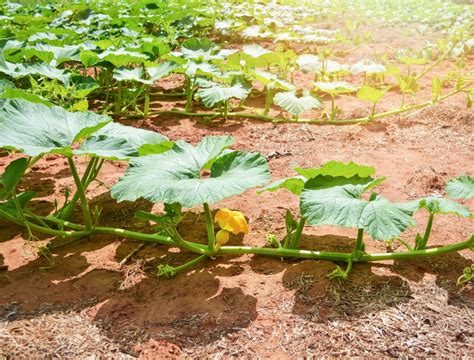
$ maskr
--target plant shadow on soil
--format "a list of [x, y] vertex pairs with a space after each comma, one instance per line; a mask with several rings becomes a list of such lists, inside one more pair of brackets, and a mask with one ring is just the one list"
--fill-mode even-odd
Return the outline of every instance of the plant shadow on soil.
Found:
[[[411, 290], [406, 279], [413, 280], [414, 266], [423, 266], [422, 270], [437, 275], [437, 285], [443, 287], [447, 275], [441, 269], [453, 266], [453, 256], [457, 257], [454, 265], [459, 272], [468, 261], [457, 254], [435, 260], [441, 265], [425, 268], [424, 261], [391, 265], [355, 264], [348, 281], [342, 282], [327, 279], [326, 275], [335, 268], [335, 264], [328, 261], [300, 260], [283, 260], [251, 255], [248, 260], [241, 261], [239, 256], [228, 256], [206, 261], [170, 279], [155, 277], [156, 266], [160, 264], [179, 265], [196, 257], [188, 252], [149, 244], [136, 253], [127, 265], [119, 266], [119, 262], [142, 243], [131, 240], [121, 240], [113, 236], [97, 236], [54, 250], [55, 263], [53, 267], [43, 258], [39, 258], [13, 270], [0, 272], [0, 320], [17, 320], [39, 317], [46, 313], [78, 312], [86, 311], [105, 335], [115, 340], [128, 352], [134, 353], [140, 341], [165, 341], [167, 345], [183, 347], [214, 342], [230, 333], [246, 328], [257, 318], [257, 297], [249, 295], [250, 287], [240, 275], [250, 271], [260, 284], [270, 275], [281, 274], [282, 291], [292, 296], [292, 312], [308, 321], [321, 322], [358, 316], [379, 311], [408, 302], [411, 298]], [[106, 192], [92, 200], [91, 205], [100, 204], [105, 225], [138, 229], [147, 232], [153, 230], [145, 224], [132, 218], [136, 209], [151, 211], [151, 203], [145, 202], [116, 204]], [[348, 252], [352, 250], [355, 239], [341, 236], [315, 236], [303, 235], [301, 244], [303, 248]], [[179, 229], [185, 239], [204, 242], [207, 238], [203, 212], [189, 211]], [[400, 275], [381, 276], [371, 271], [378, 266], [389, 267], [392, 273], [401, 268]], [[0, 234], [2, 241], [7, 241], [12, 234], [10, 225]], [[136, 329], [141, 335], [131, 341], [130, 332], [123, 329]], [[232, 237], [230, 245], [242, 245], [243, 237]], [[80, 211], [76, 210], [73, 217], [80, 221]], [[275, 292], [281, 285], [268, 284]], [[0, 257], [0, 265], [5, 261]], [[227, 280], [236, 277], [232, 282]]]
[[[252, 270], [261, 273], [268, 274], [269, 268], [276, 272], [283, 271], [282, 282], [286, 289], [294, 291], [294, 302], [292, 310], [294, 314], [302, 317], [309, 321], [322, 322], [350, 317], [358, 317], [364, 314], [380, 311], [409, 301], [411, 297], [411, 291], [408, 283], [405, 279], [395, 276], [379, 275], [371, 271], [373, 264], [355, 264], [347, 281], [337, 280], [331, 280], [326, 276], [333, 271], [338, 264], [343, 270], [347, 264], [321, 260], [289, 260], [269, 259], [261, 257], [254, 257], [251, 262]], [[300, 244], [302, 248], [323, 251], [351, 252], [355, 243], [355, 239], [343, 236], [335, 236], [331, 235], [321, 236], [303, 235]]]

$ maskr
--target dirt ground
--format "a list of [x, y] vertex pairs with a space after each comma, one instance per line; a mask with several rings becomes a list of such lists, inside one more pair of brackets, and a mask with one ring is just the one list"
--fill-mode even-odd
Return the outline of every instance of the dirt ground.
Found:
[[[332, 281], [324, 277], [337, 265], [327, 261], [293, 261], [246, 255], [209, 260], [171, 279], [155, 278], [157, 264], [177, 265], [193, 258], [188, 252], [147, 244], [124, 265], [118, 263], [140, 243], [115, 237], [99, 236], [56, 249], [53, 255], [54, 263], [36, 255], [38, 244], [60, 240], [43, 238], [37, 243], [26, 242], [23, 229], [7, 223], [0, 223], [0, 359], [73, 358], [150, 359], [201, 358], [326, 358], [356, 356], [370, 358], [474, 358], [474, 286], [456, 286], [456, 280], [474, 258], [474, 254], [469, 251], [416, 261], [391, 261], [355, 265], [347, 282]], [[456, 96], [429, 109], [393, 117], [362, 126], [319, 126], [299, 124], [279, 124], [232, 120], [208, 124], [189, 119], [162, 116], [122, 123], [161, 132], [172, 139], [182, 139], [196, 144], [202, 136], [232, 134], [235, 138], [235, 149], [260, 152], [268, 157], [273, 180], [292, 175], [292, 166], [317, 166], [329, 160], [353, 161], [377, 167], [377, 174], [389, 178], [377, 190], [391, 200], [402, 201], [434, 194], [443, 194], [446, 181], [460, 174], [472, 173], [474, 113], [465, 107], [465, 97]], [[297, 212], [299, 199], [284, 190], [260, 195], [251, 190], [212, 207], [226, 207], [243, 211], [249, 219], [251, 231], [245, 238], [233, 237], [230, 244], [265, 245], [265, 234], [273, 233], [283, 237], [285, 208]], [[152, 205], [144, 201], [116, 204], [109, 194], [110, 188], [126, 169], [126, 163], [109, 162], [87, 194], [94, 206], [102, 208], [101, 223], [110, 226], [147, 230], [147, 225], [132, 218], [136, 209], [152, 210]], [[44, 215], [53, 210], [53, 198], [61, 199], [64, 187], [73, 185], [66, 161], [58, 156], [47, 156], [25, 178], [20, 187], [39, 193], [32, 206]], [[305, 228], [302, 244], [305, 248], [351, 251], [356, 235], [355, 230], [326, 227]], [[435, 221], [430, 245], [442, 245], [464, 240], [474, 232], [472, 220], [440, 215]], [[200, 208], [190, 210], [179, 230], [185, 238], [204, 242], [206, 237], [204, 217]], [[344, 117], [365, 116], [368, 108], [348, 95], [336, 100], [344, 110]], [[402, 47], [403, 37], [387, 38], [404, 32], [391, 31], [373, 33], [377, 42]], [[417, 231], [423, 231], [428, 216], [421, 212], [416, 215], [418, 225], [404, 234], [403, 238], [411, 242]], [[393, 91], [380, 106], [386, 108], [397, 106], [401, 95]], [[374, 50], [363, 46], [344, 60], [351, 63]], [[367, 252], [384, 252], [385, 244], [367, 239]], [[418, 98], [429, 98], [431, 78], [427, 75]], [[410, 46], [421, 46], [429, 37], [419, 35], [418, 39], [410, 38]], [[153, 106], [169, 108], [180, 105], [159, 100]], [[303, 86], [311, 79], [298, 73], [295, 81]], [[442, 64], [434, 73], [445, 74], [452, 65]], [[0, 170], [8, 164], [9, 158], [0, 156]], [[77, 158], [82, 170], [86, 160]], [[75, 212], [75, 220], [81, 221], [80, 212]], [[474, 201], [465, 201], [466, 205], [473, 207]], [[309, 112], [304, 117], [318, 114]]]

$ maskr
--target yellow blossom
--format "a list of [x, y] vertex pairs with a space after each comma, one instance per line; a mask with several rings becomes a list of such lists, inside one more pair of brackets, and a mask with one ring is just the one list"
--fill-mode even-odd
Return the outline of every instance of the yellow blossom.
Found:
[[232, 211], [226, 208], [222, 208], [216, 213], [215, 217], [215, 221], [219, 226], [223, 230], [225, 230], [234, 234], [242, 233], [247, 234], [249, 230], [247, 222], [245, 218], [244, 214], [238, 211]]

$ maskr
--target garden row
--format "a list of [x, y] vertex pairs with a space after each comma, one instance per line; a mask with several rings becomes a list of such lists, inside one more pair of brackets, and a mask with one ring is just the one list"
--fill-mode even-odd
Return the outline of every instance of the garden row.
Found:
[[[382, 177], [374, 177], [375, 169], [369, 166], [331, 161], [317, 168], [294, 168], [297, 175], [271, 183], [266, 159], [258, 153], [231, 150], [233, 139], [229, 136], [206, 136], [195, 146], [180, 140], [172, 141], [158, 133], [114, 123], [110, 117], [89, 112], [69, 112], [60, 107], [51, 107], [22, 100], [6, 100], [0, 111], [0, 148], [25, 154], [9, 163], [0, 179], [0, 218], [22, 226], [28, 231], [30, 241], [37, 240], [35, 234], [42, 233], [55, 237], [74, 240], [95, 235], [108, 234], [181, 248], [198, 254], [196, 259], [179, 267], [159, 266], [158, 274], [168, 276], [208, 258], [228, 254], [256, 254], [292, 258], [322, 259], [348, 263], [345, 270], [338, 268], [329, 276], [346, 278], [353, 263], [392, 259], [402, 259], [438, 255], [470, 248], [474, 251], [474, 236], [464, 241], [441, 247], [427, 248], [435, 216], [439, 214], [452, 214], [463, 217], [472, 217], [469, 209], [452, 199], [469, 199], [474, 197], [474, 180], [465, 174], [447, 183], [446, 192], [451, 198], [432, 196], [407, 202], [393, 202], [374, 192], [364, 195], [386, 179]], [[300, 212], [297, 216], [287, 211], [285, 218], [286, 235], [283, 240], [270, 235], [268, 247], [226, 246], [230, 234], [248, 233], [247, 221], [241, 212], [220, 208], [213, 217], [209, 206], [258, 186], [259, 192], [286, 189], [300, 198]], [[124, 176], [112, 187], [111, 194], [117, 201], [134, 201], [141, 199], [164, 204], [164, 214], [137, 211], [136, 218], [154, 223], [155, 233], [147, 233], [100, 226], [100, 208], [90, 209], [86, 190], [99, 175], [103, 162], [110, 160], [130, 161]], [[28, 202], [36, 196], [31, 191], [17, 192], [18, 185], [26, 172], [47, 154], [59, 154], [67, 160], [76, 188], [74, 193], [67, 192], [63, 205], [56, 202], [56, 210], [48, 216], [39, 216], [28, 209]], [[356, 229], [357, 239], [352, 253], [329, 252], [301, 249], [299, 242], [305, 226], [318, 226], [324, 224]], [[182, 209], [203, 206], [207, 227], [207, 244], [185, 240], [177, 230], [183, 216]], [[368, 234], [373, 240], [398, 241], [406, 247], [406, 251], [375, 254], [365, 253], [364, 234]], [[408, 228], [415, 225], [413, 213], [420, 210], [424, 210], [429, 218], [425, 231], [410, 242], [398, 237]], [[79, 204], [82, 210], [82, 224], [70, 222], [72, 211]], [[89, 162], [83, 174], [78, 173], [75, 161], [78, 157], [87, 157]], [[47, 254], [47, 246], [40, 249], [42, 253]]]

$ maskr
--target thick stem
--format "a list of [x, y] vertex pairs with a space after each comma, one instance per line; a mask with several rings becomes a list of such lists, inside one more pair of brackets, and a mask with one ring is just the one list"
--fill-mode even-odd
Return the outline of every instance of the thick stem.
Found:
[[296, 230], [291, 239], [291, 241], [289, 247], [291, 249], [297, 249], [299, 245], [300, 238], [305, 225], [306, 220], [302, 217], [299, 222]]
[[215, 242], [215, 232], [214, 225], [211, 212], [208, 204], [204, 203], [203, 205], [205, 214], [206, 223], [208, 238], [208, 250], [210, 253], [214, 252]]
[[330, 118], [333, 122], [335, 119], [335, 115], [336, 117], [335, 110], [335, 100], [333, 95], [331, 95], [331, 113]]
[[362, 229], [358, 229], [358, 232], [356, 242], [354, 249], [354, 252], [361, 251], [363, 251], [364, 247], [363, 238], [364, 230]]
[[144, 117], [147, 117], [149, 112], [150, 104], [150, 86], [148, 85], [144, 85], [145, 87], [145, 94], [144, 107], [143, 114], [144, 112]]
[[185, 89], [186, 97], [187, 101], [186, 102], [185, 111], [187, 112], [191, 111], [192, 107], [193, 92], [191, 78], [187, 76], [186, 75], [185, 84]]
[[77, 189], [78, 194], [79, 192], [79, 197], [81, 204], [85, 226], [87, 231], [90, 231], [92, 228], [92, 222], [88, 203], [82, 181], [79, 176], [73, 160], [71, 157], [68, 157], [68, 161]]
[[270, 108], [272, 101], [272, 90], [268, 86], [264, 89], [266, 89], [266, 95], [265, 106], [264, 115], [268, 115], [269, 113]]
[[[215, 255], [234, 254], [254, 254], [278, 257], [301, 258], [338, 261], [347, 261], [352, 257], [352, 253], [321, 252], [322, 251], [301, 250], [278, 248], [264, 248], [245, 246], [223, 246]], [[436, 256], [458, 251], [469, 248], [474, 242], [474, 236], [467, 240], [462, 242], [449, 245], [422, 250], [418, 250], [403, 252], [397, 252], [374, 254], [362, 254], [358, 259], [352, 258], [356, 262], [367, 262], [387, 260], [400, 260], [413, 259], [421, 257]]]
[[[64, 220], [68, 220], [70, 217], [79, 199], [79, 193], [80, 192], [76, 191], [73, 196], [69, 203], [65, 204], [62, 209], [58, 211], [57, 217]], [[81, 181], [85, 190], [87, 188], [90, 182], [88, 180], [91, 173], [97, 162], [98, 158], [91, 158], [82, 177]]]
[[111, 73], [111, 69], [107, 67], [105, 73], [105, 81], [106, 93], [106, 97], [105, 102], [107, 105], [108, 106], [111, 89], [111, 77], [112, 77]]
[[374, 119], [373, 118], [375, 114], [376, 108], [376, 104], [378, 103], [374, 103], [372, 109], [370, 117], [370, 119]]
[[424, 234], [422, 241], [416, 248], [416, 250], [421, 250], [425, 249], [430, 236], [434, 218], [434, 214], [432, 213], [430, 213], [428, 221]]
[[115, 115], [119, 115], [121, 113], [122, 105], [122, 82], [120, 81], [118, 81], [117, 86], [117, 95], [115, 101]]

